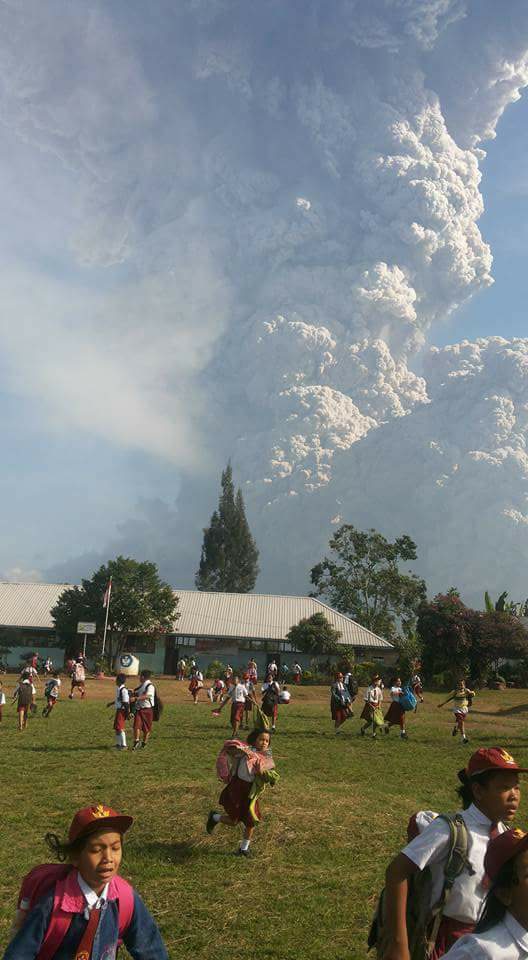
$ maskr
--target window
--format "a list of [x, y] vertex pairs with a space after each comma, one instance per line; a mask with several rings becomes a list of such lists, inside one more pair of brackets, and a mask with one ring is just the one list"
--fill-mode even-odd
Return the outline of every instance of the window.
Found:
[[157, 638], [153, 636], [143, 635], [129, 635], [127, 638], [124, 649], [128, 652], [133, 653], [155, 653], [156, 649], [156, 642]]

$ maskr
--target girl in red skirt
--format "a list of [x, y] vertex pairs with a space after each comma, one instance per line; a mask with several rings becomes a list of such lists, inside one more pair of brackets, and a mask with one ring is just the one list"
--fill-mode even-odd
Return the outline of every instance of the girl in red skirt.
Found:
[[199, 692], [203, 687], [203, 674], [197, 668], [192, 672], [188, 690], [192, 695], [194, 704], [198, 703], [198, 698]]
[[391, 725], [399, 725], [401, 738], [407, 739], [407, 735], [405, 725], [405, 712], [400, 703], [400, 698], [404, 692], [401, 683], [401, 678], [397, 677], [392, 680], [390, 693], [391, 699], [391, 704], [387, 713], [385, 716], [386, 732], [388, 735]]
[[108, 703], [108, 707], [114, 706], [115, 712], [114, 718], [115, 744], [117, 750], [127, 750], [126, 729], [126, 723], [130, 715], [130, 696], [129, 691], [126, 686], [126, 677], [123, 673], [116, 675], [116, 691], [115, 700]]
[[336, 734], [340, 732], [341, 725], [352, 715], [350, 694], [344, 682], [343, 674], [340, 672], [336, 674], [335, 682], [331, 686], [331, 698], [330, 702], [331, 714], [334, 724]]
[[[278, 777], [275, 771], [270, 745], [270, 734], [266, 731], [253, 730], [247, 739], [247, 743], [235, 740], [227, 741], [218, 760], [217, 767], [220, 777], [228, 782], [219, 796], [219, 803], [223, 806], [225, 813], [210, 811], [206, 825], [206, 830], [210, 835], [219, 822], [232, 827], [240, 823], [244, 824], [244, 834], [236, 855], [247, 857], [255, 826], [261, 819], [260, 807], [257, 797], [266, 783], [274, 784]], [[229, 757], [229, 770], [225, 774], [220, 768], [220, 761]]]

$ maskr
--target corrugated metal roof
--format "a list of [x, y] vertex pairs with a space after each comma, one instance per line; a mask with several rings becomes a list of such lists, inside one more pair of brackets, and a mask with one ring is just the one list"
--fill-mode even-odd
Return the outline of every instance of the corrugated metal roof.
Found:
[[[202, 637], [243, 638], [283, 641], [290, 628], [302, 619], [322, 611], [330, 623], [342, 633], [340, 644], [357, 647], [391, 649], [391, 644], [316, 598], [292, 596], [217, 593], [178, 589], [175, 593], [179, 598], [178, 610], [181, 615], [175, 625], [176, 632], [182, 635]], [[49, 612], [61, 594], [70, 584], [18, 583], [0, 581], [0, 625], [36, 628], [54, 628]]]
[[0, 581], [0, 625], [33, 628], [53, 628], [54, 625], [50, 615], [50, 611], [64, 590], [72, 586], [71, 584], [23, 583]]

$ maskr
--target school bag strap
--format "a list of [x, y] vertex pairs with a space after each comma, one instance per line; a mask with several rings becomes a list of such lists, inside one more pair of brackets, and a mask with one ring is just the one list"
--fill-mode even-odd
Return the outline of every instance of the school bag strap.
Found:
[[468, 858], [469, 838], [467, 827], [463, 818], [458, 812], [454, 814], [440, 814], [438, 818], [447, 823], [449, 830], [449, 840], [448, 857], [444, 869], [444, 882], [440, 900], [433, 908], [433, 920], [431, 928], [427, 937], [425, 953], [426, 960], [432, 955], [435, 946], [445, 909], [455, 880], [466, 870], [470, 875], [474, 875], [475, 872]]
[[[87, 904], [77, 881], [77, 871], [68, 864], [43, 864], [33, 869], [23, 880], [19, 896], [19, 906], [27, 903], [30, 910], [45, 896], [53, 890], [53, 904], [50, 918], [44, 939], [37, 956], [37, 960], [52, 960], [60, 947], [68, 931], [74, 914], [83, 912]], [[108, 893], [108, 900], [118, 900], [119, 920], [119, 945], [131, 922], [134, 912], [134, 892], [132, 886], [120, 877], [114, 877], [110, 883]]]

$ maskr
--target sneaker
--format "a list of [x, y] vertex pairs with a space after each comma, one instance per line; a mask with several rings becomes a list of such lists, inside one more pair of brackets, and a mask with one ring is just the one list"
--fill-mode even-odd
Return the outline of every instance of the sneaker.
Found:
[[146, 748], [147, 744], [147, 742], [143, 740], [144, 741], [140, 741], [140, 745], [141, 749], [142, 749]]
[[140, 749], [141, 745], [141, 741], [135, 741], [132, 750], [133, 748], [133, 751]]
[[463, 736], [462, 739], [462, 743], [465, 744], [469, 743], [470, 742], [468, 737], [467, 736]]
[[236, 851], [235, 856], [240, 856], [248, 858], [250, 856], [250, 852], [249, 849], [245, 850], [244, 851], [241, 847]]
[[386, 727], [385, 725], [384, 731], [386, 735], [389, 735], [390, 731], [390, 727], [387, 725]]
[[401, 732], [400, 736], [402, 740], [403, 739], [408, 739], [408, 734], [405, 732]]
[[452, 735], [454, 738], [457, 734], [458, 729], [456, 725], [455, 725], [452, 731]]
[[214, 818], [216, 811], [211, 810], [208, 817], [206, 824], [206, 832], [211, 835], [217, 823]]
[[372, 739], [376, 739], [377, 738], [377, 734], [375, 733], [372, 734]]

